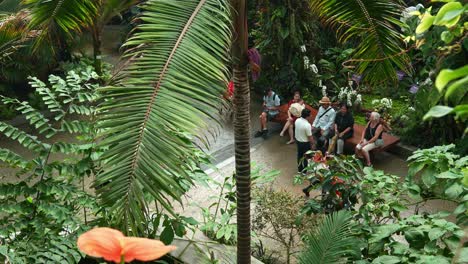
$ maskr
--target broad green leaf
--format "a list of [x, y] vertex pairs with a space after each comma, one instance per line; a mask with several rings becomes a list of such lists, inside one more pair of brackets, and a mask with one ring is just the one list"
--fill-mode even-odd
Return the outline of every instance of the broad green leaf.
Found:
[[161, 233], [159, 238], [164, 244], [168, 244], [172, 243], [172, 242], [174, 238], [174, 232], [172, 228], [173, 227], [169, 225], [164, 228], [164, 229]]
[[454, 38], [454, 35], [449, 31], [445, 31], [441, 33], [441, 40], [445, 42], [447, 44], [451, 42]]
[[461, 184], [457, 182], [456, 182], [450, 186], [450, 187], [445, 190], [445, 195], [450, 198], [452, 199], [456, 199], [463, 191], [463, 188]]
[[[468, 74], [463, 78], [459, 79], [453, 82], [447, 89], [447, 91], [445, 95], [445, 100], [448, 100], [451, 96], [454, 98], [458, 97], [458, 100], [454, 102], [458, 103], [461, 100], [463, 100], [465, 94], [467, 93], [468, 89]], [[460, 94], [456, 93], [456, 92], [460, 90], [461, 88], [463, 93], [464, 94]]]
[[468, 249], [467, 247], [463, 247], [461, 250], [460, 255], [459, 254], [458, 259], [455, 260], [455, 263], [468, 263]]
[[462, 178], [463, 176], [459, 174], [457, 174], [451, 171], [446, 171], [442, 173], [441, 173], [436, 176], [437, 178], [446, 179], [455, 179]]
[[444, 235], [446, 231], [441, 228], [437, 228], [439, 227], [435, 228], [432, 228], [429, 232], [428, 234], [429, 238], [431, 241], [437, 239], [443, 235]]
[[375, 234], [373, 234], [369, 241], [371, 243], [375, 243], [380, 241], [390, 236], [404, 227], [398, 224], [388, 224], [386, 225], [378, 226], [376, 230]]
[[434, 25], [445, 26], [449, 28], [456, 24], [460, 18], [462, 13], [463, 13], [464, 9], [461, 3], [459, 2], [452, 2], [444, 5], [439, 11], [435, 17], [434, 24]]
[[414, 164], [411, 164], [408, 171], [408, 175], [411, 177], [412, 177], [418, 173], [421, 169], [423, 169], [426, 164], [422, 162]]
[[436, 79], [435, 84], [440, 93], [441, 93], [448, 83], [456, 79], [467, 76], [468, 74], [468, 65], [465, 66], [454, 70], [450, 69], [445, 69], [441, 70]]
[[392, 256], [384, 255], [385, 256], [380, 256], [373, 260], [372, 263], [373, 264], [393, 264], [400, 263], [400, 257], [396, 256]]
[[455, 113], [457, 118], [461, 118], [463, 120], [467, 118], [468, 118], [468, 104], [462, 104], [464, 105], [459, 105], [454, 108], [454, 113]]
[[439, 118], [451, 113], [453, 110], [453, 108], [451, 107], [439, 105], [432, 107], [426, 114], [423, 119], [426, 120], [433, 117], [438, 118]]
[[428, 167], [422, 172], [422, 176], [421, 177], [424, 184], [429, 188], [436, 183], [435, 171], [433, 167], [431, 166], [429, 167]]
[[426, 12], [423, 16], [420, 23], [416, 29], [416, 34], [421, 34], [428, 30], [433, 24], [433, 22], [435, 19], [434, 15], [433, 17], [429, 12]]

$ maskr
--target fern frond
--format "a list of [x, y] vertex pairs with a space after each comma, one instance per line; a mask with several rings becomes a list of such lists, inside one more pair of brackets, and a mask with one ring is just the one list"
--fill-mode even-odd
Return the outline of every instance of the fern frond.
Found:
[[0, 122], [0, 132], [4, 134], [7, 137], [11, 139], [16, 141], [26, 148], [37, 152], [46, 150], [51, 147], [50, 146], [49, 144], [43, 143], [39, 140], [38, 140], [36, 136], [31, 135], [15, 127], [1, 121]]
[[308, 235], [308, 244], [306, 249], [300, 257], [300, 263], [305, 264], [321, 264], [342, 263], [346, 262], [347, 257], [359, 255], [361, 251], [356, 247], [358, 239], [353, 235], [351, 220], [351, 214], [347, 211], [342, 210], [327, 216], [314, 232]]
[[29, 103], [25, 101], [21, 102], [19, 100], [5, 97], [4, 96], [0, 96], [1, 101], [5, 104], [9, 104], [15, 106], [17, 111], [24, 115], [24, 117], [28, 120], [30, 125], [35, 127], [36, 130], [41, 134], [45, 134], [48, 139], [53, 136], [57, 133], [56, 129], [52, 127], [49, 120], [41, 113], [36, 109], [32, 107]]
[[31, 163], [19, 155], [10, 150], [2, 148], [0, 148], [0, 161], [7, 162], [10, 166], [23, 169], [26, 169], [30, 167]]

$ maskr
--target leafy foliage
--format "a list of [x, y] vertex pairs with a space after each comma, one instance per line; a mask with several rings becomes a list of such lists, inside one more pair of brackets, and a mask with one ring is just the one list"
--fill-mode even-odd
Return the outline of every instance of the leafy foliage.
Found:
[[[237, 226], [235, 222], [237, 206], [236, 189], [236, 181], [234, 175], [233, 176], [224, 178], [223, 182], [210, 181], [216, 188], [220, 190], [219, 194], [208, 198], [212, 203], [208, 206], [202, 206], [198, 205], [202, 211], [203, 218], [201, 222], [200, 229], [210, 238], [223, 244], [232, 245], [236, 243], [237, 239]], [[257, 166], [251, 171], [252, 183], [252, 187], [260, 186], [273, 181], [278, 176], [279, 171], [275, 170], [264, 173], [261, 167]]]
[[[376, 227], [375, 232], [370, 238], [369, 243], [371, 244], [369, 254], [375, 258], [371, 263], [450, 263], [456, 252], [464, 233], [460, 227], [453, 223], [442, 218], [448, 214], [439, 213], [435, 215], [414, 215], [396, 223], [378, 226]], [[400, 239], [396, 239], [396, 234], [400, 235]]]
[[322, 34], [319, 28], [319, 24], [317, 20], [312, 14], [308, 0], [286, 0], [270, 1], [261, 0], [257, 1], [252, 1], [256, 6], [251, 8], [256, 12], [249, 17], [249, 23], [251, 23], [251, 34], [256, 46], [262, 55], [262, 72], [258, 81], [255, 85], [256, 88], [264, 90], [266, 85], [272, 87], [274, 91], [285, 97], [291, 95], [296, 90], [303, 90], [311, 86], [311, 82], [312, 76], [309, 70], [305, 69], [303, 61], [300, 46], [304, 45], [304, 49], [309, 49], [309, 53], [315, 57], [319, 54], [319, 39]]
[[[25, 102], [3, 97], [1, 102], [14, 105], [18, 111], [22, 113], [37, 134], [32, 134], [0, 121], [0, 132], [34, 154], [31, 159], [22, 156], [9, 149], [0, 149], [0, 160], [16, 171], [17, 179], [6, 178], [0, 184], [0, 211], [4, 212], [0, 218], [1, 255], [13, 263], [78, 263], [82, 256], [75, 245], [76, 236], [87, 227], [89, 214], [95, 217], [98, 207], [94, 198], [84, 188], [85, 177], [93, 175], [99, 170], [98, 159], [103, 150], [97, 148], [93, 140], [96, 131], [92, 120], [95, 113], [96, 87], [93, 83], [98, 77], [89, 67], [87, 71], [79, 72], [70, 71], [65, 79], [51, 74], [48, 85], [35, 78], [31, 78], [30, 85], [35, 87], [38, 95], [49, 110], [51, 119]], [[77, 135], [77, 142], [61, 142], [53, 138], [60, 133]], [[44, 137], [52, 139], [52, 143], [48, 143]]]
[[300, 263], [306, 264], [309, 263], [319, 264], [324, 263], [337, 263], [346, 262], [347, 257], [359, 255], [360, 253], [359, 247], [357, 247], [356, 240], [353, 234], [353, 230], [354, 226], [351, 220], [351, 213], [343, 210], [329, 215], [319, 224], [317, 229], [308, 236], [308, 245], [306, 250], [300, 255]]
[[402, 49], [403, 43], [397, 29], [402, 24], [394, 17], [398, 16], [402, 6], [400, 1], [368, 0], [343, 1], [323, 0], [312, 0], [312, 9], [327, 23], [336, 28], [340, 41], [345, 42], [354, 39], [358, 39], [359, 43], [353, 54], [353, 58], [350, 62], [357, 64], [355, 69], [357, 73], [364, 74], [364, 80], [368, 81], [372, 84], [377, 84], [386, 79], [395, 80], [396, 76], [395, 67], [404, 71], [409, 71], [410, 67], [409, 62], [409, 58]]
[[45, 39], [51, 40], [56, 34], [61, 34], [71, 36], [72, 33], [81, 31], [83, 27], [90, 24], [96, 11], [96, 7], [94, 1], [88, 0], [53, 0], [49, 1], [37, 0], [23, 0], [24, 5], [31, 11], [31, 20], [29, 26], [30, 29], [42, 31], [41, 32], [38, 39], [39, 42]]
[[410, 194], [416, 199], [423, 202], [433, 199], [442, 199], [452, 201], [459, 204], [455, 211], [459, 223], [464, 224], [468, 223], [468, 207], [464, 204], [468, 197], [468, 191], [467, 186], [464, 186], [462, 182], [467, 172], [468, 161], [468, 157], [461, 157], [452, 153], [454, 146], [453, 144], [446, 146], [437, 146], [430, 149], [425, 149], [416, 151], [408, 158], [409, 164], [409, 170], [407, 180], [410, 187]]
[[[308, 181], [313, 182], [318, 181], [316, 185], [309, 188], [321, 188], [321, 196], [311, 199], [316, 202], [309, 201], [303, 209], [303, 213], [308, 214], [322, 212], [330, 212], [353, 207], [358, 201], [358, 197], [360, 194], [360, 189], [358, 182], [362, 180], [362, 175], [360, 172], [361, 164], [355, 157], [347, 156], [340, 157], [336, 156], [328, 159], [322, 157], [320, 152], [315, 152], [313, 162], [309, 162], [307, 169], [309, 175]], [[295, 183], [301, 183], [305, 179], [301, 176], [297, 175], [295, 179]]]
[[175, 1], [165, 0], [163, 1], [147, 1], [142, 7], [143, 11], [140, 18], [142, 22], [127, 41], [125, 45], [127, 49], [124, 56], [129, 59], [128, 65], [117, 78], [114, 85], [101, 90], [104, 101], [100, 108], [101, 127], [104, 131], [102, 145], [110, 147], [103, 158], [105, 162], [103, 171], [96, 179], [96, 185], [101, 187], [98, 194], [104, 205], [110, 207], [111, 214], [120, 230], [133, 234], [141, 234], [146, 232], [140, 224], [148, 219], [148, 204], [144, 197], [147, 193], [151, 199], [171, 213], [172, 209], [169, 199], [180, 201], [180, 197], [185, 191], [180, 181], [192, 182], [188, 174], [195, 169], [197, 157], [192, 154], [195, 148], [189, 135], [201, 127], [205, 119], [213, 117], [213, 112], [220, 102], [219, 96], [222, 92], [227, 81], [227, 71], [225, 65], [230, 41], [229, 8], [227, 1]]
[[285, 190], [275, 190], [271, 187], [265, 187], [256, 188], [254, 192], [255, 206], [255, 212], [253, 218], [253, 230], [258, 235], [260, 239], [264, 238], [268, 238], [280, 243], [283, 259], [287, 259], [285, 263], [291, 263], [291, 257], [296, 253], [296, 249], [302, 245], [302, 238], [315, 227], [320, 216], [316, 215], [300, 215], [302, 204], [301, 197], [295, 196]]

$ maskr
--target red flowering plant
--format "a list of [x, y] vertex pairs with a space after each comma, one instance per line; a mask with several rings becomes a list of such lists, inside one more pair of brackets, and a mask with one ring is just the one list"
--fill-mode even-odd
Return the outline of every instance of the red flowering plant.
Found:
[[[311, 184], [308, 191], [315, 189], [319, 190], [317, 195], [307, 202], [303, 212], [307, 213], [330, 212], [352, 208], [358, 201], [358, 196], [361, 192], [359, 183], [362, 179], [362, 166], [359, 160], [351, 156], [345, 156], [341, 157], [335, 156], [323, 156], [321, 151], [309, 153], [310, 158], [307, 169], [307, 176]], [[300, 181], [296, 180], [296, 183]]]

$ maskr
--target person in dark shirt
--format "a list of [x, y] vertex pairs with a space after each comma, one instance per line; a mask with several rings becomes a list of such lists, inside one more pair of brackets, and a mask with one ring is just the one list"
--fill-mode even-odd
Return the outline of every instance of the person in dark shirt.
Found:
[[352, 137], [353, 135], [354, 118], [350, 112], [346, 103], [340, 104], [340, 110], [336, 116], [334, 124], [335, 136], [331, 140], [329, 146], [328, 153], [334, 152], [335, 144], [336, 141], [337, 150], [336, 151], [337, 154], [343, 154], [344, 142], [347, 139]]

